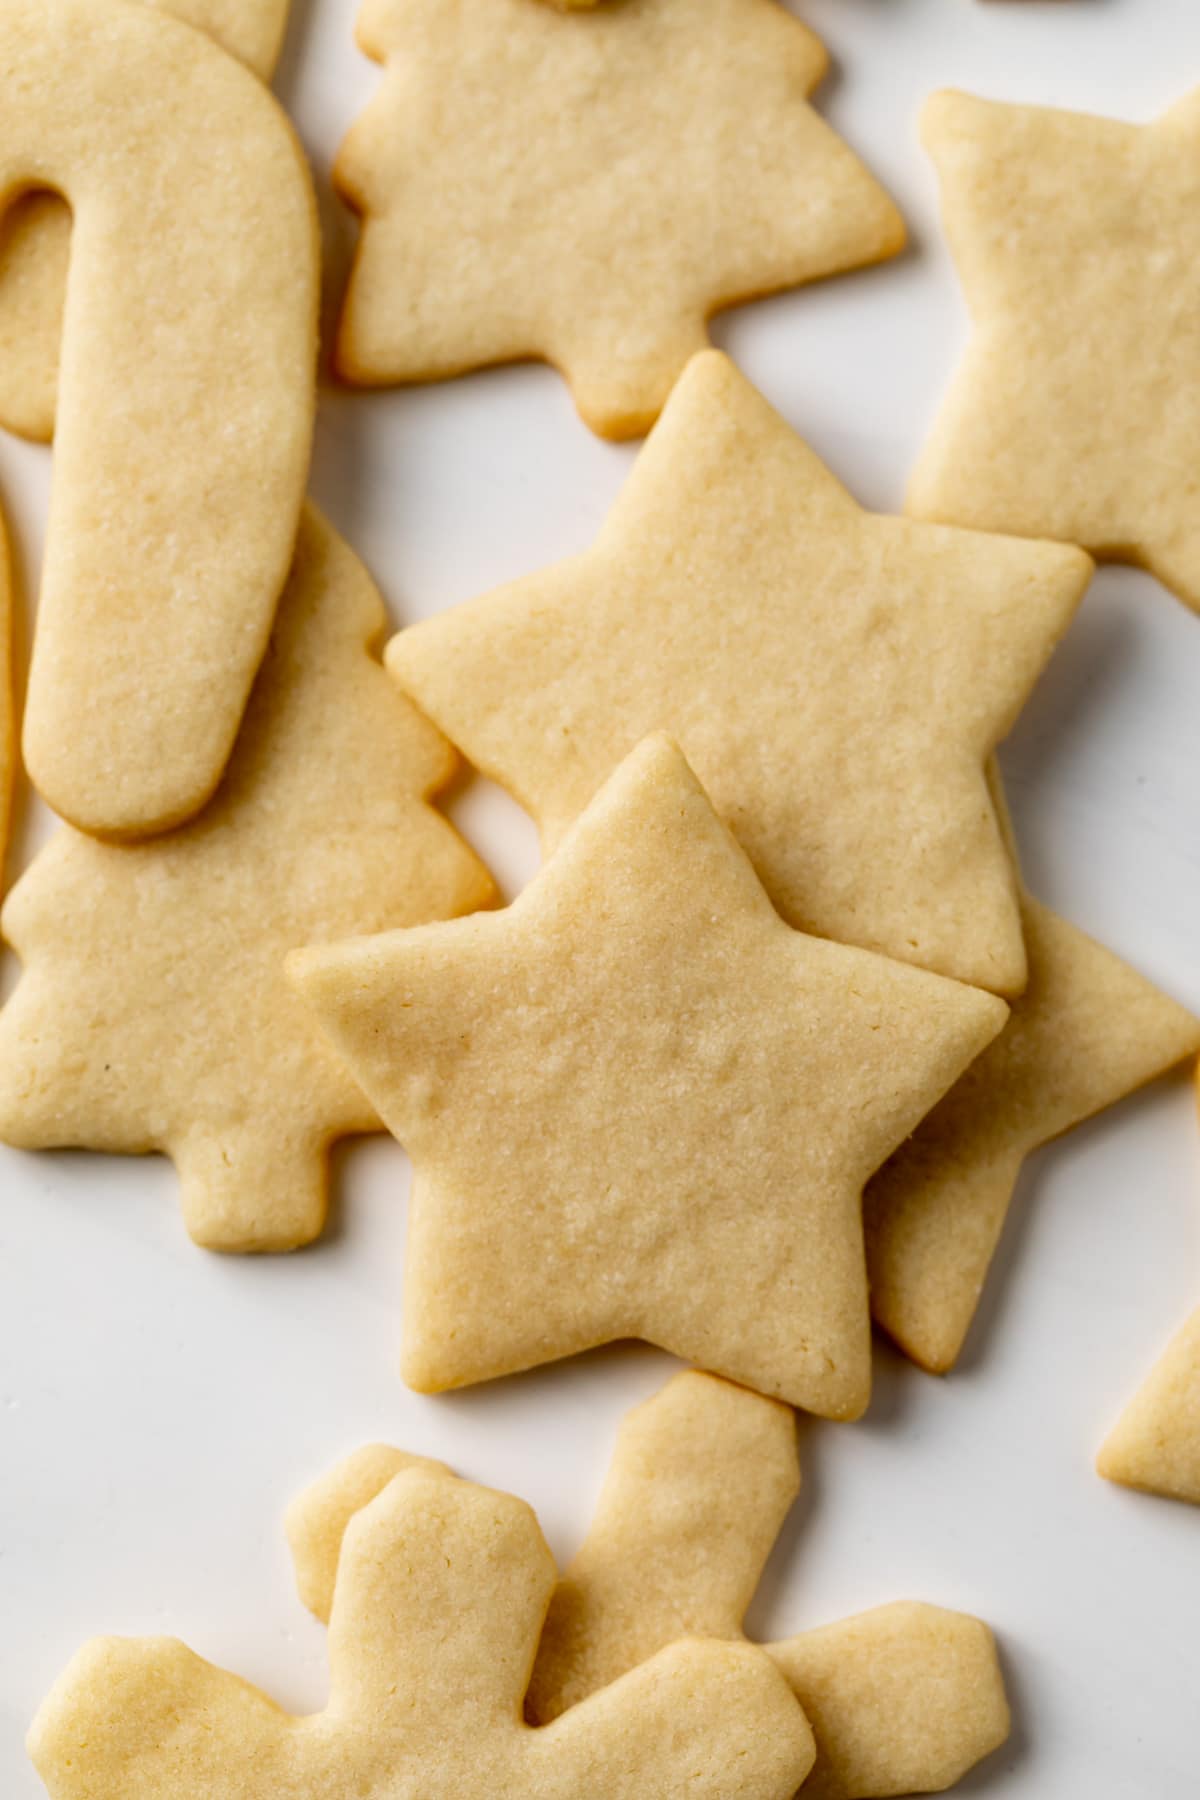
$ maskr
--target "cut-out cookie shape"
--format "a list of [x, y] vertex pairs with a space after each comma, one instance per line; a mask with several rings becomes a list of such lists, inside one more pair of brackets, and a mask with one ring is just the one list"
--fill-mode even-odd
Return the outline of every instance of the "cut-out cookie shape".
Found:
[[315, 205], [304, 158], [285, 116], [258, 80], [204, 35], [140, 0], [6, 0], [0, 14], [0, 65], [9, 73], [0, 120], [0, 204], [33, 187], [60, 190], [73, 210], [71, 265], [63, 327], [54, 476], [25, 720], [24, 749], [30, 776], [52, 806], [81, 828], [114, 836], [143, 834], [184, 820], [210, 796], [227, 760], [289, 567], [305, 485], [314, 410], [318, 254]]
[[617, 770], [544, 869], [504, 913], [295, 953], [288, 967], [339, 1051], [415, 1164], [405, 1281], [403, 1374], [414, 1388], [436, 1392], [544, 1363], [620, 1338], [638, 1337], [816, 1412], [852, 1418], [866, 1407], [871, 1373], [860, 1216], [862, 1184], [999, 1029], [1008, 1009], [994, 997], [881, 957], [795, 934], [780, 919], [677, 748], [662, 735], [648, 740]]
[[1200, 1307], [1181, 1328], [1115, 1426], [1097, 1457], [1097, 1470], [1103, 1477], [1130, 1487], [1200, 1505]]
[[1042, 107], [999, 104], [952, 92], [937, 94], [925, 106], [921, 134], [940, 175], [945, 225], [974, 320], [974, 335], [911, 482], [908, 509], [922, 518], [1081, 543], [1098, 556], [1143, 564], [1191, 606], [1200, 608], [1200, 528], [1191, 476], [1200, 456], [1200, 344], [1193, 325], [1200, 302], [1200, 91], [1147, 127]]
[[[743, 1617], [799, 1483], [793, 1417], [787, 1409], [710, 1377], [687, 1372], [626, 1418], [587, 1543], [559, 1583], [551, 1603], [526, 1707], [533, 1723], [551, 1720], [683, 1635], [741, 1639]], [[986, 1625], [967, 1615], [919, 1603], [897, 1603], [767, 1646], [814, 1725], [818, 1758], [802, 1794], [840, 1800], [939, 1791], [949, 1786], [1006, 1739], [1010, 1718], [994, 1642]], [[328, 1619], [341, 1541], [352, 1516], [415, 1458], [375, 1444], [353, 1455], [300, 1496], [289, 1510], [289, 1534], [301, 1598], [319, 1618]]]
[[1009, 729], [1081, 599], [1092, 565], [1079, 551], [936, 528], [866, 513], [725, 357], [710, 351], [691, 362], [592, 549], [403, 633], [387, 648], [387, 667], [470, 759], [536, 816], [548, 852], [623, 755], [650, 731], [664, 727], [676, 737], [788, 923], [1012, 995], [1026, 978], [1015, 877], [984, 779], [984, 760]]
[[336, 365], [346, 380], [370, 384], [441, 378], [490, 364], [535, 356], [563, 371], [584, 421], [606, 437], [634, 436], [652, 423], [689, 356], [707, 343], [706, 320], [721, 307], [894, 255], [904, 244], [904, 228], [893, 204], [806, 100], [828, 64], [821, 43], [773, 0], [628, 0], [574, 11], [509, 0], [364, 0], [357, 25], [360, 47], [387, 68], [379, 92], [342, 147], [334, 174], [342, 194], [364, 220], [339, 332]]
[[433, 727], [399, 699], [369, 647], [384, 626], [383, 606], [365, 569], [310, 508], [302, 525], [293, 572], [225, 782], [198, 821], [143, 845], [107, 845], [64, 828], [13, 889], [3, 913], [4, 930], [26, 968], [0, 1019], [0, 1137], [25, 1148], [79, 1145], [114, 1152], [166, 1151], [179, 1167], [186, 1225], [197, 1242], [224, 1250], [284, 1250], [315, 1237], [325, 1218], [327, 1145], [338, 1136], [379, 1128], [374, 1110], [318, 1034], [283, 976], [284, 953], [312, 939], [466, 912], [492, 895], [487, 873], [426, 800], [453, 771], [454, 753]]
[[271, 1800], [580, 1800], [790, 1800], [814, 1760], [811, 1733], [791, 1691], [767, 1657], [747, 1645], [679, 1643], [550, 1727], [534, 1730], [521, 1716], [525, 1688], [557, 1571], [532, 1512], [518, 1500], [415, 1469], [394, 1480], [350, 1525], [339, 1569], [329, 1636], [331, 1695], [327, 1710], [312, 1718], [292, 1718], [249, 1684], [206, 1663], [173, 1639], [101, 1639], [84, 1646], [43, 1705], [30, 1732], [29, 1752], [53, 1800], [177, 1800], [181, 1794]]
[[[53, 436], [57, 392], [58, 356], [70, 254], [71, 212], [57, 195], [43, 191], [30, 193], [15, 202], [0, 220], [0, 427], [44, 443]], [[281, 47], [289, 0], [145, 0], [206, 32], [265, 80], [270, 76]]]
[[867, 1187], [865, 1213], [872, 1311], [876, 1320], [910, 1358], [935, 1374], [954, 1366], [974, 1315], [1024, 1159], [1031, 1151], [1107, 1107], [1200, 1050], [1200, 1022], [1115, 956], [1028, 896], [1022, 904], [1030, 979], [1004, 1030]]

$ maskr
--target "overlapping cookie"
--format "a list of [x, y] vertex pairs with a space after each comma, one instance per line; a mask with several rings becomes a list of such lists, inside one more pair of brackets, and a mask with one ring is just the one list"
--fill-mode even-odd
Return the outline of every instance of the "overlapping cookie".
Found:
[[[52, 192], [34, 191], [17, 200], [0, 219], [0, 426], [40, 442], [53, 437], [57, 392], [58, 359], [71, 248], [71, 209]], [[266, 80], [271, 76], [281, 45], [290, 0], [145, 0], [211, 35], [218, 43]]]
[[193, 823], [141, 845], [108, 845], [64, 827], [16, 885], [3, 910], [3, 930], [26, 966], [0, 1017], [0, 1137], [22, 1147], [79, 1146], [121, 1152], [165, 1151], [179, 1168], [185, 1224], [197, 1242], [222, 1250], [278, 1250], [302, 1244], [319, 1233], [325, 1216], [327, 1147], [335, 1137], [379, 1128], [373, 1107], [313, 1027], [283, 976], [283, 955], [305, 941], [462, 913], [491, 899], [489, 876], [426, 799], [449, 778], [455, 759], [444, 738], [396, 695], [371, 648], [385, 625], [382, 601], [357, 559], [310, 507], [303, 521], [293, 571], [233, 758], [218, 796]]
[[380, 90], [345, 141], [334, 172], [343, 195], [363, 218], [362, 236], [338, 335], [337, 367], [345, 379], [372, 384], [440, 378], [492, 363], [537, 356], [563, 371], [585, 422], [606, 436], [631, 436], [649, 427], [690, 355], [707, 343], [706, 320], [717, 308], [893, 255], [903, 246], [904, 228], [892, 202], [805, 100], [827, 67], [822, 44], [775, 0], [626, 0], [573, 11], [517, 0], [363, 0], [357, 34], [364, 51], [387, 66]]

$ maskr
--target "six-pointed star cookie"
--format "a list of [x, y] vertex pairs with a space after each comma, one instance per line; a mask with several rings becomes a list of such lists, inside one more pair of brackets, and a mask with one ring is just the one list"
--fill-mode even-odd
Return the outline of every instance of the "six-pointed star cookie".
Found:
[[813, 1763], [812, 1737], [801, 1709], [769, 1658], [746, 1645], [679, 1643], [552, 1726], [536, 1731], [521, 1718], [524, 1692], [557, 1571], [530, 1509], [518, 1500], [414, 1468], [399, 1476], [351, 1523], [339, 1568], [329, 1635], [332, 1697], [325, 1712], [292, 1718], [259, 1691], [168, 1639], [98, 1639], [83, 1648], [44, 1703], [31, 1729], [29, 1750], [53, 1800], [201, 1800], [525, 1800], [790, 1800]]
[[1200, 1505], [1200, 1308], [1196, 1309], [1177, 1333], [1113, 1429], [1097, 1457], [1097, 1470], [1105, 1478], [1131, 1487]]
[[821, 43], [773, 0], [628, 0], [573, 13], [514, 0], [364, 0], [358, 40], [387, 70], [380, 91], [348, 137], [337, 161], [336, 180], [365, 223], [337, 340], [338, 371], [352, 381], [375, 383], [443, 377], [482, 365], [533, 356], [560, 367], [589, 426], [608, 436], [636, 435], [651, 424], [688, 357], [706, 343], [708, 315], [743, 299], [888, 257], [902, 248], [904, 226], [888, 197], [805, 101], [827, 66]]
[[[680, 1374], [625, 1419], [587, 1541], [562, 1578], [552, 1598], [525, 1707], [532, 1722], [546, 1723], [683, 1636], [741, 1639], [742, 1621], [800, 1482], [791, 1410], [708, 1375]], [[978, 1619], [928, 1604], [904, 1602], [886, 1605], [765, 1647], [788, 1680], [814, 1727], [818, 1759], [802, 1790], [806, 1800], [856, 1800], [945, 1789], [1005, 1739], [1009, 1727], [1008, 1707], [992, 1634]], [[320, 1618], [329, 1619], [341, 1546], [349, 1521], [400, 1473], [420, 1460], [387, 1445], [364, 1446], [314, 1483], [288, 1509], [288, 1531], [300, 1597]]]
[[282, 958], [299, 943], [465, 912], [491, 898], [490, 877], [426, 798], [449, 779], [456, 762], [449, 745], [412, 707], [401, 705], [370, 647], [385, 624], [381, 598], [350, 549], [309, 508], [271, 641], [222, 789], [197, 822], [141, 845], [106, 845], [64, 827], [14, 888], [3, 912], [3, 928], [26, 968], [0, 1019], [0, 1137], [21, 1147], [81, 1146], [113, 1151], [166, 1150], [179, 1168], [186, 1225], [198, 1242], [227, 1251], [289, 1249], [317, 1235], [325, 1216], [327, 1146], [335, 1137], [379, 1128], [377, 1115], [315, 1030], [283, 976]]
[[1081, 551], [920, 525], [864, 512], [725, 356], [709, 351], [691, 362], [595, 545], [586, 553], [404, 632], [387, 648], [387, 667], [477, 766], [508, 789], [537, 818], [549, 851], [619, 759], [650, 731], [663, 727], [676, 737], [784, 917], [796, 927], [879, 951], [1008, 995], [1019, 992], [1026, 976], [1015, 879], [983, 773], [986, 757], [1007, 732], [1079, 602], [1091, 568]]
[[1008, 1011], [997, 998], [907, 966], [795, 933], [780, 920], [677, 748], [661, 735], [647, 741], [616, 771], [547, 866], [505, 913], [298, 952], [288, 962], [304, 995], [416, 1166], [405, 1288], [405, 1378], [422, 1391], [453, 1387], [546, 1362], [618, 1338], [639, 1337], [813, 1411], [850, 1418], [864, 1410], [870, 1387], [861, 1215], [861, 1185], [999, 1029]]
[[912, 480], [908, 509], [918, 517], [1081, 543], [1096, 555], [1144, 564], [1191, 606], [1200, 607], [1200, 521], [1195, 480], [1200, 444], [1200, 90], [1148, 127], [1040, 107], [997, 104], [954, 92], [936, 95], [926, 104], [921, 133], [941, 176], [945, 223], [976, 326], [968, 350]]
[[1200, 1050], [1200, 1022], [1107, 950], [1027, 896], [1022, 907], [1030, 980], [1001, 1034], [867, 1187], [865, 1213], [873, 1316], [908, 1356], [934, 1373], [953, 1367], [973, 1318], [1024, 1159], [1032, 1150], [1090, 1117]]

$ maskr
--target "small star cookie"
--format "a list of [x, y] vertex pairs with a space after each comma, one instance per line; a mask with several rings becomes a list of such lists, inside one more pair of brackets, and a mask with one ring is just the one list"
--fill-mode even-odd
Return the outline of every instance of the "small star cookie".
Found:
[[49, 805], [80, 828], [113, 838], [144, 835], [190, 818], [213, 793], [229, 755], [288, 571], [304, 496], [314, 416], [319, 252], [313, 191], [303, 154], [286, 117], [259, 80], [205, 36], [142, 0], [6, 0], [0, 12], [0, 65], [8, 74], [0, 117], [0, 193], [54, 187], [72, 207], [71, 270], [64, 321], [52, 491], [24, 726], [25, 764]]
[[1014, 1005], [1005, 1029], [868, 1186], [864, 1208], [873, 1317], [909, 1357], [931, 1372], [944, 1373], [954, 1365], [975, 1312], [1023, 1162], [1032, 1150], [1099, 1112], [1200, 1050], [1200, 1022], [1104, 948], [1027, 896], [1022, 912], [1030, 971], [1028, 988]]
[[1097, 1471], [1108, 1480], [1163, 1496], [1200, 1504], [1200, 1308], [1196, 1310], [1180, 1329], [1108, 1437], [1097, 1458]]
[[1098, 556], [1143, 564], [1191, 606], [1200, 608], [1200, 526], [1194, 476], [1200, 449], [1200, 99], [1200, 89], [1147, 127], [1042, 107], [999, 104], [952, 92], [937, 94], [925, 106], [921, 133], [940, 175], [945, 224], [976, 329], [911, 483], [908, 510], [920, 518], [1080, 543]]
[[866, 513], [725, 357], [710, 351], [690, 363], [598, 539], [590, 551], [406, 631], [389, 646], [385, 662], [400, 683], [476, 765], [534, 814], [549, 852], [619, 760], [651, 730], [666, 728], [679, 742], [784, 918], [797, 928], [877, 951], [1010, 996], [1026, 979], [1016, 880], [984, 776], [985, 759], [1009, 730], [1082, 597], [1092, 565], [1076, 550], [961, 532]]
[[387, 69], [380, 90], [341, 148], [334, 178], [364, 227], [338, 333], [337, 368], [346, 380], [370, 384], [441, 378], [490, 364], [535, 356], [563, 371], [584, 421], [604, 436], [627, 437], [648, 429], [689, 356], [707, 342], [706, 321], [718, 308], [895, 255], [904, 245], [903, 223], [887, 195], [805, 100], [828, 66], [822, 44], [775, 0], [629, 0], [570, 11], [513, 0], [363, 0], [358, 43]]
[[297, 985], [415, 1166], [405, 1286], [403, 1373], [415, 1389], [435, 1392], [541, 1364], [620, 1338], [637, 1337], [815, 1412], [854, 1418], [868, 1402], [870, 1363], [860, 1212], [862, 1184], [1001, 1027], [1008, 1010], [997, 998], [907, 966], [795, 933], [783, 924], [677, 748], [660, 735], [648, 740], [618, 769], [538, 876], [507, 911], [447, 925], [307, 949], [288, 958]]
[[329, 1634], [331, 1699], [317, 1717], [292, 1718], [259, 1691], [169, 1639], [97, 1639], [79, 1652], [41, 1708], [30, 1732], [29, 1752], [53, 1800], [177, 1800], [182, 1794], [272, 1800], [580, 1800], [791, 1800], [813, 1762], [812, 1737], [801, 1709], [768, 1657], [746, 1645], [679, 1643], [551, 1726], [535, 1731], [521, 1717], [524, 1692], [557, 1571], [531, 1510], [519, 1501], [415, 1468], [397, 1477], [349, 1526], [340, 1563]]
[[[57, 392], [58, 361], [71, 241], [71, 211], [60, 197], [44, 190], [21, 195], [0, 218], [0, 427], [42, 443], [53, 437]], [[269, 78], [281, 47], [289, 0], [145, 0], [204, 31], [265, 80]]]
[[[788, 1409], [709, 1376], [690, 1372], [678, 1376], [625, 1419], [588, 1541], [560, 1581], [550, 1605], [526, 1706], [531, 1723], [547, 1723], [684, 1635], [740, 1640], [744, 1615], [800, 1482], [793, 1417]], [[942, 1790], [958, 1779], [1008, 1736], [1009, 1713], [994, 1642], [986, 1626], [970, 1616], [919, 1603], [897, 1603], [766, 1646], [815, 1726], [817, 1760], [802, 1793], [825, 1800], [844, 1800]], [[289, 1534], [300, 1595], [319, 1618], [329, 1618], [340, 1544], [351, 1518], [415, 1459], [381, 1444], [357, 1452], [309, 1488], [289, 1509]]]
[[284, 952], [314, 939], [466, 912], [493, 896], [487, 873], [426, 800], [453, 772], [454, 754], [433, 727], [399, 699], [369, 647], [385, 626], [382, 602], [358, 560], [310, 508], [303, 521], [293, 573], [225, 781], [211, 805], [190, 825], [141, 845], [106, 845], [64, 827], [18, 881], [3, 911], [3, 929], [26, 967], [0, 1018], [0, 1137], [21, 1147], [79, 1146], [121, 1152], [165, 1151], [179, 1168], [186, 1225], [197, 1242], [222, 1250], [285, 1250], [314, 1238], [325, 1221], [327, 1145], [341, 1135], [379, 1129], [373, 1108], [317, 1033], [283, 976]]

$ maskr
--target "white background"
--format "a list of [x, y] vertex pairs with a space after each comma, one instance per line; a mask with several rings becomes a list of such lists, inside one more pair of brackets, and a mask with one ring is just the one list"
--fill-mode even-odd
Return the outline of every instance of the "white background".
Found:
[[[666, 1356], [625, 1348], [437, 1401], [408, 1394], [396, 1373], [408, 1165], [395, 1145], [374, 1140], [337, 1156], [335, 1219], [323, 1244], [291, 1259], [217, 1259], [192, 1248], [181, 1229], [173, 1171], [164, 1162], [0, 1153], [0, 1796], [28, 1800], [43, 1790], [24, 1760], [21, 1737], [38, 1700], [81, 1639], [98, 1631], [172, 1633], [302, 1710], [323, 1699], [323, 1635], [293, 1599], [279, 1522], [288, 1496], [345, 1451], [377, 1436], [434, 1456], [534, 1502], [556, 1553], [567, 1556], [585, 1530], [620, 1415], [670, 1372]], [[998, 1800], [1174, 1800], [1200, 1785], [1200, 1514], [1102, 1484], [1090, 1464], [1107, 1426], [1200, 1293], [1200, 1153], [1188, 1080], [1179, 1077], [1084, 1129], [1031, 1162], [963, 1365], [939, 1383], [880, 1347], [875, 1403], [860, 1426], [801, 1425], [805, 1487], [752, 1614], [753, 1630], [777, 1635], [900, 1596], [977, 1610], [999, 1630], [1017, 1718], [1012, 1743], [962, 1788]], [[798, 0], [836, 61], [819, 103], [889, 186], [909, 218], [914, 246], [899, 263], [738, 311], [714, 334], [867, 505], [893, 509], [966, 330], [959, 292], [937, 229], [933, 175], [914, 141], [917, 106], [938, 85], [1148, 118], [1200, 79], [1200, 4], [1188, 0]], [[1200, 622], [1144, 575], [1105, 570], [1003, 757], [1033, 889], [1200, 1009]], [[633, 455], [591, 438], [549, 370], [523, 367], [406, 394], [324, 396], [313, 491], [380, 579], [397, 623], [428, 614], [588, 543]], [[352, 232], [329, 192], [328, 167], [340, 135], [373, 91], [376, 72], [353, 49], [349, 0], [298, 0], [278, 86], [314, 156], [335, 293]], [[452, 808], [512, 893], [536, 866], [532, 827], [503, 797], [475, 787]], [[2, 441], [0, 483], [27, 585], [35, 585], [49, 464], [45, 453]], [[38, 828], [26, 813], [18, 864]]]

